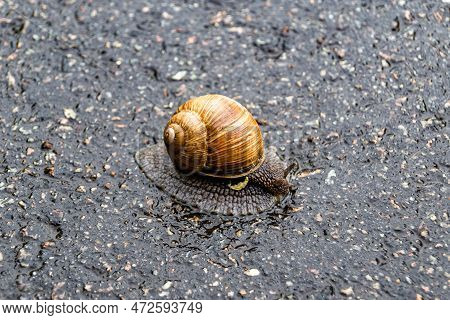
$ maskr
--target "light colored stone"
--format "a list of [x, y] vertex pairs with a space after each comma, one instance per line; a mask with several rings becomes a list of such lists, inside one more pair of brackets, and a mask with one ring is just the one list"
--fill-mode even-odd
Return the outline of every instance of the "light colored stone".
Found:
[[179, 81], [183, 79], [187, 74], [187, 71], [183, 70], [181, 71], [179, 71], [171, 77], [172, 80]]
[[246, 276], [250, 276], [252, 277], [260, 275], [260, 271], [257, 269], [251, 269], [244, 271], [244, 274], [248, 275]]
[[332, 169], [328, 172], [327, 177], [325, 180], [325, 182], [327, 185], [331, 185], [335, 183], [334, 182], [333, 178], [337, 176], [335, 171], [336, 170]]
[[167, 290], [172, 286], [173, 282], [172, 281], [168, 281], [161, 287], [163, 290]]
[[86, 191], [86, 190], [85, 186], [80, 185], [80, 186], [77, 187], [76, 191], [81, 193], [85, 193]]
[[349, 288], [344, 288], [340, 290], [341, 293], [347, 296], [350, 296], [354, 294], [352, 287], [347, 287]]
[[73, 109], [69, 108], [64, 108], [64, 116], [68, 119], [76, 119], [76, 113]]

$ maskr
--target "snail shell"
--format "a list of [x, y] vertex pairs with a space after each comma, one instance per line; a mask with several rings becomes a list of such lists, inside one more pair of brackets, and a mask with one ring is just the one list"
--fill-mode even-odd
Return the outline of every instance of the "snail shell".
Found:
[[135, 156], [137, 163], [149, 179], [180, 202], [204, 211], [235, 215], [250, 214], [268, 210], [288, 194], [290, 185], [286, 178], [290, 171], [271, 148], [265, 149], [260, 128], [247, 109], [232, 99], [219, 95], [206, 95], [188, 101], [179, 107], [164, 129], [164, 145], [160, 143], [140, 149]]
[[207, 95], [194, 98], [181, 105], [169, 121], [164, 130], [164, 139], [169, 155], [178, 171], [187, 174], [198, 173], [209, 176], [235, 178], [247, 175], [259, 168], [264, 160], [264, 149], [261, 131], [256, 121], [244, 106], [231, 99], [220, 95]]

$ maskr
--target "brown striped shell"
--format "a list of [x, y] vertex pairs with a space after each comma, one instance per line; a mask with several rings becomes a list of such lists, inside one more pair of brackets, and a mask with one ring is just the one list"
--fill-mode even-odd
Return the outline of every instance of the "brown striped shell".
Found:
[[199, 173], [203, 175], [228, 178], [241, 177], [253, 172], [260, 167], [264, 160], [264, 148], [262, 134], [258, 124], [247, 109], [234, 100], [221, 95], [206, 95], [191, 99], [180, 106], [164, 128], [164, 141], [171, 160], [179, 171], [185, 174]]

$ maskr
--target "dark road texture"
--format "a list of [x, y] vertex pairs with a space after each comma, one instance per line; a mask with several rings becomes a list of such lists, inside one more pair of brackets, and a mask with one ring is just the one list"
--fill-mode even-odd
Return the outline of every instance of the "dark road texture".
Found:
[[[66, 1], [7, 0], [0, 3], [0, 299], [390, 299], [448, 299], [449, 262], [448, 245], [449, 111], [449, 4], [444, 1], [269, 1]], [[133, 158], [139, 148], [162, 141], [162, 129], [176, 108], [191, 97], [210, 93], [225, 94], [246, 106], [261, 125], [266, 146], [275, 146], [283, 160], [298, 162], [300, 168], [291, 180], [297, 191], [274, 210], [257, 215], [225, 217], [196, 211], [178, 204], [148, 181]]]

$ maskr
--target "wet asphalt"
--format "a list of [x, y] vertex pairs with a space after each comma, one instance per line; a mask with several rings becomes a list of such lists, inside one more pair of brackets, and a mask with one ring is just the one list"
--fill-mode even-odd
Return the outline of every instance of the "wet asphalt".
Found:
[[[0, 3], [0, 299], [448, 299], [449, 262], [448, 245], [448, 200], [449, 150], [448, 111], [450, 105], [448, 67], [450, 6], [447, 1], [255, 1], [245, 4], [241, 1], [104, 1], [5, 1]], [[290, 198], [270, 212], [246, 217], [227, 217], [199, 212], [178, 204], [150, 183], [138, 167], [133, 156], [140, 147], [162, 141], [162, 129], [176, 107], [190, 97], [219, 92], [246, 105], [261, 125], [266, 145], [276, 146], [280, 156], [301, 166], [291, 180], [296, 189]]]

